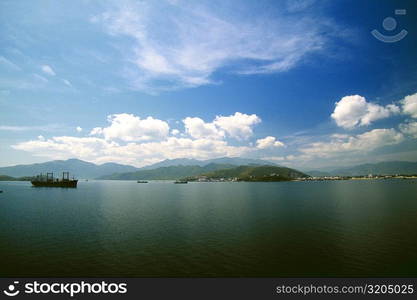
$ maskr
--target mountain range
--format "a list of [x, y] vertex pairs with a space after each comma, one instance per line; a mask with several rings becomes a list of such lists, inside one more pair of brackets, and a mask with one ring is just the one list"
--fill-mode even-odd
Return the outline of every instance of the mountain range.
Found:
[[[263, 165], [267, 164], [272, 165], [274, 164], [267, 161], [256, 159], [234, 158], [225, 157], [223, 158], [212, 159], [208, 160], [182, 159], [165, 160], [149, 166], [138, 168], [132, 166], [113, 163], [107, 163], [99, 165], [77, 159], [60, 160], [56, 160], [43, 163], [39, 163], [24, 165], [20, 165], [5, 167], [0, 167], [0, 175], [4, 175], [16, 177], [32, 176], [48, 172], [53, 172], [55, 176], [61, 176], [62, 172], [66, 171], [78, 178], [90, 179], [97, 178], [114, 174], [129, 173], [146, 170], [156, 169], [162, 167], [185, 166], [198, 166], [203, 167], [211, 164], [222, 165], [230, 165], [234, 166], [243, 165]], [[206, 172], [214, 170], [209, 167]], [[193, 171], [189, 176], [194, 175]], [[166, 170], [168, 174], [171, 171]], [[181, 172], [179, 168], [177, 172]]]
[[53, 172], [55, 177], [60, 177], [64, 171], [70, 172], [70, 175], [79, 178], [96, 178], [105, 175], [116, 173], [132, 172], [138, 170], [138, 168], [131, 166], [114, 163], [107, 163], [99, 165], [92, 163], [76, 159], [70, 159], [66, 160], [58, 160], [42, 163], [38, 163], [26, 165], [19, 165], [7, 167], [0, 167], [0, 175], [6, 175], [15, 177], [32, 176], [42, 173]]
[[392, 175], [399, 174], [408, 175], [417, 174], [417, 162], [395, 161], [390, 161], [388, 162], [383, 162], [371, 164], [363, 164], [351, 167], [341, 168], [336, 169], [326, 172], [318, 170], [307, 171], [306, 173], [312, 176], [356, 176], [373, 174], [374, 175]]
[[[209, 160], [181, 159], [165, 160], [152, 165], [141, 168], [137, 168], [132, 166], [114, 163], [107, 163], [99, 165], [92, 163], [76, 159], [60, 160], [24, 165], [20, 165], [5, 167], [0, 167], [0, 175], [4, 175], [16, 177], [34, 176], [40, 173], [53, 172], [55, 176], [60, 176], [63, 171], [68, 171], [77, 178], [98, 178], [115, 179], [130, 178], [140, 180], [145, 175], [150, 177], [146, 179], [157, 178], [163, 178], [172, 179], [180, 177], [194, 176], [206, 172], [210, 172], [222, 169], [230, 169], [230, 168], [243, 165], [250, 166], [274, 165], [273, 163], [263, 160], [258, 159], [234, 158], [225, 157]], [[312, 176], [330, 176], [334, 175], [347, 176], [375, 174], [385, 174], [389, 175], [400, 174], [417, 174], [417, 162], [393, 161], [370, 164], [364, 164], [351, 167], [341, 168], [336, 168], [330, 171], [314, 170], [303, 172]], [[157, 169], [158, 171], [144, 172]], [[140, 172], [134, 176], [132, 173]]]
[[174, 166], [160, 167], [153, 169], [138, 170], [138, 171], [126, 173], [117, 173], [110, 175], [100, 177], [99, 179], [122, 180], [173, 180], [178, 179], [184, 177], [194, 176], [213, 171], [220, 170], [228, 169], [236, 167], [235, 165], [227, 164], [219, 164], [211, 163], [205, 166], [193, 165], [178, 165]]
[[220, 158], [205, 160], [200, 160], [184, 158], [174, 159], [169, 159], [150, 165], [151, 166], [142, 167], [141, 170], [145, 170], [154, 169], [161, 167], [180, 166], [205, 166], [211, 164], [222, 164], [238, 166], [241, 165], [277, 165], [273, 163], [265, 160], [257, 159], [244, 158], [234, 157], [224, 157]]

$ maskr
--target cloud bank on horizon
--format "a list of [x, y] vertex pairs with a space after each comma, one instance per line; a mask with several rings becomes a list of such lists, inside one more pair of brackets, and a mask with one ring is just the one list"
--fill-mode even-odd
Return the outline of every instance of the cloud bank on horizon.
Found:
[[[229, 116], [217, 116], [209, 123], [198, 117], [187, 117], [182, 120], [183, 130], [171, 128], [167, 121], [156, 119], [150, 116], [143, 119], [132, 114], [125, 113], [109, 115], [107, 119], [109, 126], [92, 128], [89, 134], [83, 137], [65, 136], [56, 136], [46, 140], [42, 135], [35, 140], [26, 141], [12, 146], [15, 150], [21, 150], [52, 159], [66, 159], [74, 157], [97, 163], [113, 162], [126, 163], [138, 166], [144, 166], [166, 159], [184, 158], [205, 159], [227, 156], [244, 156], [256, 154], [263, 159], [290, 164], [310, 161], [319, 158], [329, 159], [370, 152], [381, 147], [398, 144], [408, 139], [417, 139], [417, 99], [417, 92], [403, 99], [396, 104], [391, 104], [384, 107], [368, 101], [360, 95], [346, 96], [336, 103], [334, 111], [331, 116], [338, 126], [348, 131], [356, 127], [369, 125], [373, 122], [397, 114], [409, 116], [414, 120], [407, 119], [396, 128], [377, 128], [358, 134], [333, 134], [326, 136], [327, 140], [304, 144], [287, 156], [268, 156], [268, 151], [285, 148], [285, 143], [272, 136], [257, 139], [254, 144], [246, 141], [254, 135], [253, 128], [262, 120], [255, 114], [250, 115], [239, 112]], [[237, 140], [241, 145], [233, 145]], [[77, 131], [82, 132], [81, 128], [77, 126]]]

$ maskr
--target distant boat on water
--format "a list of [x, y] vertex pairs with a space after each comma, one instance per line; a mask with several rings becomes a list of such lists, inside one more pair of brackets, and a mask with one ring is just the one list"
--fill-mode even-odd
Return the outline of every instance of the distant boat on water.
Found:
[[189, 181], [182, 180], [178, 180], [173, 183], [175, 184], [187, 184], [188, 182]]
[[148, 181], [140, 180], [138, 180], [137, 183], [148, 183]]
[[54, 178], [53, 173], [46, 173], [45, 177], [42, 173], [31, 180], [32, 185], [36, 187], [53, 187], [72, 188], [76, 188], [78, 180], [69, 178], [69, 172], [63, 172], [62, 177], [61, 179], [57, 178]]

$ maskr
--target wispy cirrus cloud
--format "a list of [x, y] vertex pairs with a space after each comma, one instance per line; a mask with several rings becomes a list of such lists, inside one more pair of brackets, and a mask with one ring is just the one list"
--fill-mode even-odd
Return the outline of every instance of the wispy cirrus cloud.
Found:
[[220, 12], [203, 3], [182, 2], [177, 5], [173, 2], [139, 2], [121, 1], [101, 14], [92, 17], [91, 21], [96, 24], [100, 24], [107, 33], [115, 38], [127, 38], [122, 51], [127, 55], [126, 60], [130, 62], [126, 67], [125, 76], [130, 79], [132, 87], [140, 90], [157, 91], [198, 86], [216, 83], [215, 73], [225, 69], [229, 72], [243, 74], [273, 73], [286, 71], [296, 66], [308, 55], [323, 50], [328, 39], [335, 32], [330, 21], [304, 15], [284, 14], [278, 10], [272, 15], [264, 11], [251, 11], [251, 18], [245, 17], [248, 12], [234, 8]]
[[49, 125], [37, 126], [24, 126], [4, 125], [0, 125], [0, 131], [9, 131], [13, 132], [30, 131], [41, 131], [50, 132], [59, 131], [65, 129], [65, 126], [57, 124], [47, 124]]
[[0, 65], [2, 65], [6, 67], [15, 71], [21, 71], [21, 69], [18, 65], [14, 63], [10, 60], [4, 57], [5, 56], [0, 56]]

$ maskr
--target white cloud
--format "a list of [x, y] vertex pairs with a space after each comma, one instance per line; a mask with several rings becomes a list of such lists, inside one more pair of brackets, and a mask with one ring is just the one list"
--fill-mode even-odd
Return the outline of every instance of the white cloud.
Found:
[[376, 129], [354, 136], [348, 136], [344, 138], [338, 137], [332, 138], [330, 142], [315, 142], [301, 148], [301, 152], [310, 156], [310, 158], [317, 157], [325, 157], [342, 156], [348, 153], [368, 152], [383, 146], [392, 145], [400, 143], [405, 140], [403, 134], [393, 129]]
[[17, 144], [12, 146], [14, 149], [27, 151], [32, 153], [37, 156], [47, 157], [57, 159], [64, 159], [73, 157], [86, 158], [92, 158], [96, 156], [105, 149], [117, 144], [105, 141], [104, 139], [92, 137], [86, 137], [82, 138], [66, 136], [61, 136], [59, 137], [54, 137], [50, 139], [43, 139], [33, 140]]
[[172, 135], [177, 135], [181, 132], [177, 129], [172, 129], [171, 132]]
[[66, 85], [70, 87], [72, 87], [72, 85], [70, 81], [66, 79], [62, 79], [62, 82]]
[[106, 140], [119, 139], [123, 141], [142, 141], [166, 138], [169, 132], [169, 126], [167, 122], [149, 117], [142, 119], [132, 114], [121, 113], [123, 114], [114, 114], [108, 116], [108, 122], [112, 124], [108, 127], [103, 128], [99, 127], [94, 128], [90, 133], [90, 135], [103, 135]]
[[[217, 116], [213, 122], [207, 123], [200, 118], [190, 117], [184, 119], [185, 135], [177, 129], [170, 130], [167, 122], [150, 117], [142, 119], [132, 114], [123, 113], [108, 115], [109, 127], [96, 127], [91, 130], [89, 137], [57, 136], [47, 139], [43, 137], [11, 146], [15, 149], [29, 152], [36, 156], [47, 157], [51, 159], [65, 159], [74, 157], [96, 163], [113, 162], [120, 162], [141, 166], [166, 159], [185, 158], [205, 159], [228, 156], [228, 157], [241, 156], [260, 149], [250, 144], [242, 145], [230, 145], [227, 139], [228, 133], [230, 137], [245, 138], [252, 134], [252, 126], [261, 120], [255, 115], [248, 115], [240, 113], [225, 117]], [[279, 147], [282, 143], [273, 138], [272, 145]], [[242, 128], [238, 130], [228, 123], [233, 121]], [[82, 128], [78, 126], [76, 130], [81, 133]]]
[[248, 115], [237, 111], [235, 114], [227, 116], [218, 116], [210, 123], [205, 122], [201, 118], [193, 117], [188, 117], [183, 120], [187, 134], [194, 138], [198, 138], [221, 139], [227, 136], [239, 140], [245, 140], [253, 135], [253, 126], [261, 122], [261, 119], [256, 114]]
[[239, 140], [243, 140], [247, 139], [253, 135], [253, 129], [252, 131], [253, 126], [261, 122], [261, 119], [255, 114], [249, 115], [237, 112], [233, 115], [227, 116], [217, 116], [213, 122], [216, 126], [223, 130], [231, 137]]
[[407, 114], [414, 118], [417, 118], [417, 93], [405, 97], [401, 102], [403, 106], [402, 109], [404, 114]]
[[51, 76], [55, 76], [56, 74], [52, 68], [51, 66], [47, 65], [42, 65], [41, 68], [42, 71], [47, 74]]
[[51, 159], [66, 159], [76, 157], [85, 160], [97, 163], [112, 162], [128, 163], [136, 166], [142, 166], [165, 159], [184, 158], [206, 159], [215, 157], [230, 156], [240, 156], [253, 150], [253, 149], [243, 146], [229, 146], [226, 141], [205, 139], [195, 139], [170, 137], [165, 140], [156, 142], [136, 143], [131, 142], [124, 145], [119, 144], [113, 141], [109, 141], [102, 138], [92, 137], [76, 137], [62, 136], [44, 140], [33, 140], [25, 142], [12, 146], [14, 149], [27, 151], [37, 156], [47, 157]]
[[283, 147], [284, 145], [285, 144], [278, 140], [275, 139], [277, 138], [270, 136], [268, 136], [262, 139], [258, 139], [256, 142], [256, 147], [259, 149], [264, 149], [276, 147]]
[[[256, 15], [255, 11], [245, 11], [243, 5], [238, 11], [233, 6], [227, 13], [213, 9], [203, 3], [184, 2], [178, 5], [169, 4], [162, 1], [138, 2], [124, 2], [111, 8], [105, 12], [90, 19], [92, 23], [103, 25], [106, 32], [113, 37], [126, 36], [132, 39], [130, 47], [121, 49], [132, 65], [128, 75], [134, 88], [150, 91], [199, 86], [216, 82], [212, 78], [213, 73], [224, 67], [229, 67], [232, 72], [244, 74], [269, 73], [282, 72], [294, 67], [309, 54], [322, 51], [327, 40], [338, 32], [330, 21], [317, 18], [302, 17], [283, 13], [277, 10], [274, 15], [269, 17], [264, 12]], [[247, 13], [255, 14], [247, 19]]]
[[220, 139], [224, 138], [225, 134], [223, 131], [216, 127], [216, 125], [212, 123], [205, 123], [201, 118], [195, 117], [188, 117], [183, 120], [183, 121], [186, 131], [191, 137], [196, 138]]
[[271, 156], [269, 157], [262, 157], [263, 160], [278, 161], [284, 161], [286, 160], [285, 156]]
[[401, 132], [414, 138], [417, 138], [417, 122], [407, 122], [409, 123], [404, 123], [399, 126]]
[[103, 134], [103, 128], [99, 127], [97, 127], [93, 128], [90, 132], [90, 135], [99, 135]]
[[367, 102], [365, 98], [359, 95], [344, 96], [339, 102], [336, 102], [336, 106], [331, 116], [336, 122], [338, 126], [348, 129], [351, 129], [355, 127], [360, 126], [370, 125], [374, 121], [379, 119], [386, 118], [392, 115], [401, 112], [398, 106], [392, 104], [385, 106], [378, 105], [373, 103]]

